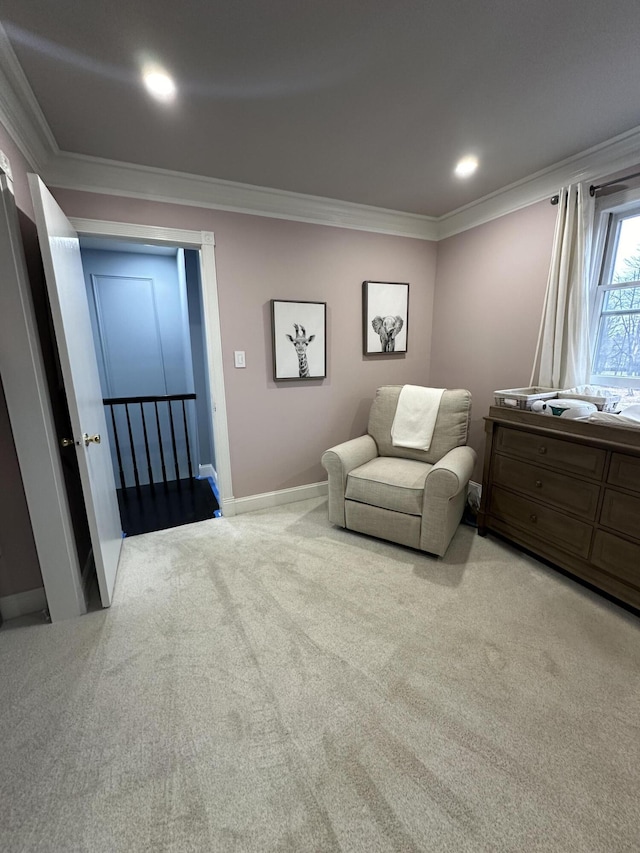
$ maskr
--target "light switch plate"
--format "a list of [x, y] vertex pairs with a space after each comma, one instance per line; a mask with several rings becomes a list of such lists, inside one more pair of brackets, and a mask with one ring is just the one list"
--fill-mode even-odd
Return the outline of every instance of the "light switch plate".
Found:
[[234, 351], [234, 364], [236, 368], [245, 368], [246, 366], [245, 355], [245, 351]]

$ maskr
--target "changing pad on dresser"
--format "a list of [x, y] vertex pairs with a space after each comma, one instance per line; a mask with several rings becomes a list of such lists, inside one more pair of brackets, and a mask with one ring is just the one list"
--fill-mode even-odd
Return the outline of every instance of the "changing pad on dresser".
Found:
[[635, 404], [626, 408], [619, 414], [612, 414], [598, 411], [592, 414], [588, 419], [589, 422], [604, 424], [615, 426], [640, 429], [640, 405]]

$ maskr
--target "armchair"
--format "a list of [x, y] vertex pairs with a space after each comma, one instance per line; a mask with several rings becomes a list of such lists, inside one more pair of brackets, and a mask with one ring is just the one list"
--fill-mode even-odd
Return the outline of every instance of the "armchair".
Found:
[[402, 385], [379, 387], [370, 412], [367, 434], [331, 448], [324, 453], [321, 462], [328, 473], [329, 493], [329, 521], [339, 526], [442, 556], [446, 551], [464, 512], [468, 485], [476, 459], [476, 452], [466, 445], [471, 411], [471, 394], [465, 390], [446, 390], [442, 396], [428, 451], [397, 446], [392, 443], [391, 432]]

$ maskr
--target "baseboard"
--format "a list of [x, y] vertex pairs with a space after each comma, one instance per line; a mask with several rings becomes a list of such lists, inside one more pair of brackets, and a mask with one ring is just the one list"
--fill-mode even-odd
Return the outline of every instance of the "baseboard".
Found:
[[[216, 471], [212, 464], [208, 463], [203, 465], [201, 464], [198, 466], [199, 470], [199, 479], [207, 479], [209, 482], [219, 507], [221, 506], [221, 501], [218, 482], [218, 476]], [[222, 514], [220, 508], [214, 512], [214, 517], [220, 517]]]
[[473, 495], [477, 495], [479, 501], [482, 491], [482, 484], [478, 483], [474, 481], [469, 481], [469, 493]]
[[34, 589], [8, 596], [0, 597], [0, 611], [4, 621], [36, 612], [42, 611], [46, 609], [47, 603], [44, 587]]
[[224, 503], [223, 514], [230, 515], [235, 515], [278, 506], [294, 502], [328, 495], [328, 485], [326, 481], [317, 483], [309, 484], [271, 492], [233, 499]]
[[204, 478], [211, 479], [216, 487], [218, 487], [218, 478], [217, 473], [215, 469], [212, 464], [208, 463], [203, 465], [201, 464], [198, 466], [199, 470], [199, 477]]

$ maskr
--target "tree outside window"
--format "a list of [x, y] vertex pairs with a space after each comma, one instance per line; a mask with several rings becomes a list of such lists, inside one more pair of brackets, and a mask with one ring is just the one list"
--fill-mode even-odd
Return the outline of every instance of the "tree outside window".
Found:
[[601, 285], [603, 291], [593, 370], [599, 381], [628, 378], [636, 381], [640, 376], [640, 214], [618, 219], [615, 228], [610, 229], [610, 241], [615, 240], [615, 250], [608, 246], [604, 254], [612, 260], [605, 265]]

